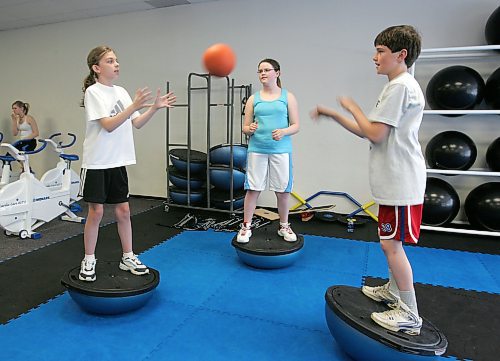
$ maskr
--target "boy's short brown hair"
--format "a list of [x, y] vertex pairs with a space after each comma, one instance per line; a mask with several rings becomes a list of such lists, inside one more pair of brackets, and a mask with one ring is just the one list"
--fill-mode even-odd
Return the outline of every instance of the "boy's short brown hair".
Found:
[[392, 26], [384, 30], [378, 34], [374, 41], [374, 46], [380, 46], [378, 45], [386, 46], [393, 52], [397, 52], [403, 49], [407, 49], [407, 56], [405, 60], [407, 67], [411, 67], [421, 53], [421, 37], [417, 30], [413, 26], [407, 25], [399, 25], [397, 26]]

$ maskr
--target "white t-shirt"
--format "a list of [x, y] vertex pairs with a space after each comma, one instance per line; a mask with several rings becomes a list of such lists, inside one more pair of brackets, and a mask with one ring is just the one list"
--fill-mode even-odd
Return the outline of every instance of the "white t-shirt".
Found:
[[370, 159], [369, 174], [372, 193], [375, 201], [382, 205], [411, 205], [423, 203], [426, 183], [426, 167], [420, 144], [418, 140], [418, 132], [422, 120], [425, 98], [418, 83], [411, 74], [405, 72], [386, 84], [382, 91], [374, 108], [369, 115], [370, 121], [384, 123], [390, 125], [390, 133], [384, 142], [378, 144], [372, 143], [370, 149]]
[[22, 123], [18, 122], [20, 121], [18, 119], [17, 126], [17, 127], [19, 131], [19, 136], [20, 140], [28, 139], [26, 138], [31, 135], [33, 132], [31, 125], [29, 124], [27, 120], [26, 120]]
[[133, 128], [131, 120], [140, 115], [138, 112], [134, 112], [131, 117], [110, 133], [101, 126], [99, 119], [107, 117], [112, 117], [116, 115], [132, 104], [132, 100], [126, 90], [119, 86], [107, 86], [100, 83], [96, 83], [86, 89], [84, 100], [86, 120], [86, 134], [83, 146], [82, 168], [93, 169], [106, 169], [130, 165], [136, 163], [134, 142], [133, 137]]

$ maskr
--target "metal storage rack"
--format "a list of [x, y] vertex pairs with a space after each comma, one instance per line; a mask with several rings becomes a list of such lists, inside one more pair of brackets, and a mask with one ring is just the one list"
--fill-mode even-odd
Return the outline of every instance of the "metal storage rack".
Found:
[[[211, 76], [210, 74], [188, 73], [187, 103], [183, 104], [175, 104], [175, 108], [186, 108], [187, 112], [186, 133], [186, 143], [173, 143], [170, 141], [171, 133], [171, 109], [167, 107], [166, 116], [166, 143], [167, 199], [164, 211], [168, 211], [170, 206], [180, 207], [203, 210], [209, 210], [232, 213], [242, 213], [233, 209], [233, 202], [231, 202], [229, 210], [220, 209], [211, 207], [210, 170], [211, 167], [210, 160], [212, 117], [212, 110], [216, 107], [224, 107], [226, 111], [225, 129], [226, 131], [225, 142], [230, 145], [230, 182], [229, 199], [234, 200], [233, 172], [234, 168], [233, 161], [233, 151], [235, 143], [235, 108], [240, 107], [239, 116], [239, 140], [241, 144], [247, 144], [247, 137], [243, 135], [242, 129], [244, 118], [244, 107], [248, 98], [251, 94], [252, 89], [252, 85], [235, 85], [235, 80], [228, 77], [220, 78]], [[193, 93], [203, 91], [206, 96], [206, 151], [207, 155], [206, 168], [206, 202], [204, 207], [191, 205], [191, 188], [190, 184], [191, 174], [190, 167], [191, 159], [190, 152], [193, 148], [192, 139], [192, 123]], [[168, 173], [169, 155], [172, 147], [179, 148], [183, 148], [187, 150], [187, 204], [172, 203], [170, 195]], [[225, 81], [225, 101], [222, 103], [214, 103], [212, 99], [212, 83], [214, 79]], [[205, 82], [203, 86], [199, 86], [193, 85], [195, 81], [201, 81]], [[238, 106], [235, 106], [235, 94], [237, 91], [239, 101]], [[166, 89], [168, 93], [170, 90], [170, 82], [167, 82]]]
[[[484, 46], [451, 47], [441, 48], [437, 48], [423, 49], [417, 62], [424, 61], [455, 59], [461, 59], [483, 57], [500, 57], [500, 45], [488, 45]], [[473, 169], [464, 171], [452, 170], [427, 169], [427, 174], [457, 175], [491, 177], [500, 177], [500, 172], [492, 172], [485, 169]], [[438, 115], [500, 115], [500, 110], [484, 109], [478, 110], [424, 110], [424, 116], [433, 114]], [[468, 234], [486, 236], [500, 236], [500, 232], [487, 231], [471, 229], [467, 229], [451, 227], [441, 227], [422, 225], [421, 229], [443, 232]], [[414, 76], [416, 66], [414, 65], [410, 71]]]

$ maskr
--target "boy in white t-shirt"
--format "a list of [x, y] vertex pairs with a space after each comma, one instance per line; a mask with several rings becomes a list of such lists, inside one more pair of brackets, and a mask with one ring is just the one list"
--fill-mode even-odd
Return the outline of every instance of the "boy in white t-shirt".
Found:
[[413, 282], [412, 268], [403, 248], [403, 242], [418, 243], [426, 181], [426, 171], [425, 162], [418, 139], [418, 131], [421, 123], [425, 101], [421, 88], [415, 79], [407, 71], [419, 56], [421, 48], [421, 38], [417, 31], [410, 25], [401, 25], [387, 28], [378, 35], [374, 42], [376, 53], [373, 58], [378, 74], [386, 75], [389, 81], [383, 89], [373, 110], [367, 117], [360, 108], [351, 98], [339, 97], [339, 104], [352, 115], [353, 119], [345, 116], [335, 110], [319, 105], [311, 112], [311, 116], [315, 119], [323, 115], [335, 120], [351, 132], [370, 141], [370, 163], [369, 168], [370, 184], [374, 199], [379, 205], [378, 231], [380, 242], [389, 266], [389, 282], [382, 286], [376, 287], [363, 286], [362, 291], [365, 295], [377, 301], [386, 303], [391, 309], [384, 312], [372, 313], [371, 318], [382, 327], [395, 331], [401, 331], [413, 335], [419, 335], [423, 320], [419, 317]]
[[[86, 116], [86, 135], [83, 146], [81, 194], [89, 207], [84, 233], [85, 256], [81, 264], [79, 279], [92, 282], [96, 280], [95, 268], [96, 264], [95, 251], [100, 223], [103, 215], [104, 203], [115, 204], [115, 215], [123, 252], [119, 268], [137, 275], [149, 274], [149, 270], [132, 251], [132, 233], [128, 195], [128, 178], [125, 166], [136, 163], [132, 126], [140, 128], [151, 119], [158, 109], [173, 106], [176, 97], [171, 92], [161, 97], [159, 89], [153, 103], [147, 104], [152, 98], [151, 93], [147, 88], [137, 89], [133, 101], [125, 89], [112, 84], [119, 77], [119, 64], [112, 48], [100, 46], [91, 50], [87, 58], [90, 74], [85, 78], [83, 87], [84, 95], [83, 104]], [[148, 108], [144, 113], [140, 114], [139, 109]]]

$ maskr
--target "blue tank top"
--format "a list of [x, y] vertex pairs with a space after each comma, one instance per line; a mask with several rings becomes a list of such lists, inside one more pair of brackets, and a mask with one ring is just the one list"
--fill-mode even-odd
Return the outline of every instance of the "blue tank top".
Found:
[[270, 101], [262, 100], [260, 96], [260, 92], [254, 93], [254, 120], [258, 122], [258, 127], [254, 134], [250, 137], [248, 151], [258, 153], [269, 154], [292, 153], [292, 147], [291, 138], [288, 134], [278, 141], [272, 140], [272, 131], [279, 128], [286, 128], [289, 126], [288, 111], [287, 90], [282, 88], [281, 95], [278, 99]]

